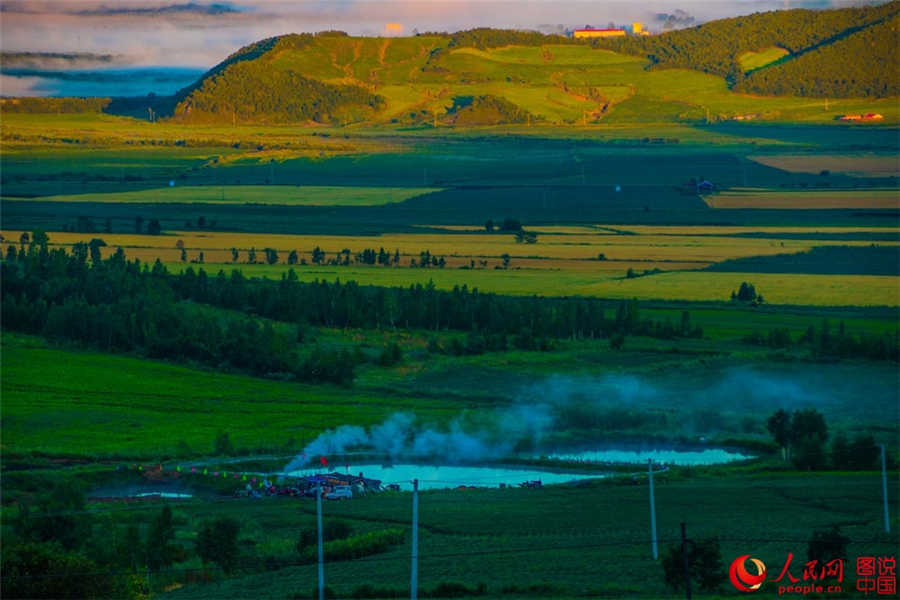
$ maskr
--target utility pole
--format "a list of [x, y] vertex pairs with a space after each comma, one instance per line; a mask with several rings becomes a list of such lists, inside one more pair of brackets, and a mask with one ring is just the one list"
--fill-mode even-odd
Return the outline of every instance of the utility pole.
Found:
[[888, 501], [887, 481], [886, 472], [885, 444], [881, 444], [881, 457], [882, 477], [883, 499], [884, 527], [885, 532], [890, 533], [890, 527]]
[[319, 600], [325, 600], [324, 562], [323, 541], [322, 510], [322, 498], [321, 481], [318, 481], [316, 489], [317, 515], [317, 538], [318, 560], [318, 596]]
[[653, 468], [652, 459], [648, 459], [649, 492], [651, 527], [652, 555], [654, 560], [658, 560], [658, 546], [657, 535], [656, 516], [654, 490], [653, 473]]
[[684, 578], [686, 598], [687, 600], [691, 600], [692, 596], [691, 581], [690, 566], [688, 554], [688, 546], [694, 544], [686, 538], [686, 525], [683, 521], [681, 524], [681, 548], [683, 560]]
[[413, 486], [412, 523], [412, 537], [410, 589], [411, 600], [417, 600], [418, 574], [418, 479], [413, 479]]

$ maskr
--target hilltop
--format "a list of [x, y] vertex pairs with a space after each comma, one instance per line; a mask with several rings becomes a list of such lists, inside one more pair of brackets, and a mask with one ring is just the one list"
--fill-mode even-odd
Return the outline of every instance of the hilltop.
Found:
[[[119, 98], [102, 105], [103, 112], [149, 118], [167, 117], [185, 124], [363, 124], [421, 128], [444, 126], [521, 125], [582, 126], [593, 124], [704, 123], [725, 120], [829, 121], [841, 114], [832, 111], [884, 113], [889, 122], [900, 116], [892, 97], [900, 95], [900, 74], [897, 70], [900, 0], [878, 6], [824, 11], [798, 10], [770, 12], [723, 20], [660, 35], [587, 40], [525, 31], [478, 29], [454, 33], [430, 33], [404, 38], [352, 37], [338, 31], [287, 35], [261, 40], [238, 50], [172, 97]], [[41, 100], [3, 102], [4, 111], [43, 112]], [[54, 103], [45, 112], [92, 112], [97, 103]], [[823, 108], [808, 97], [830, 98]]]

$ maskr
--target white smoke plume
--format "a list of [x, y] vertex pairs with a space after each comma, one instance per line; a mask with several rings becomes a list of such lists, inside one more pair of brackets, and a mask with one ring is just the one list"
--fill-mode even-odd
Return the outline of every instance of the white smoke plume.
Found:
[[[664, 427], [672, 437], [713, 433], [722, 427], [734, 427], [747, 417], [754, 419], [760, 432], [765, 418], [777, 409], [817, 408], [829, 418], [857, 418], [877, 410], [889, 420], [898, 418], [898, 398], [895, 369], [888, 367], [870, 367], [863, 381], [847, 376], [858, 372], [859, 366], [799, 367], [793, 365], [789, 368], [735, 368], [696, 370], [686, 373], [676, 370], [650, 376], [612, 375], [597, 377], [554, 376], [525, 385], [514, 394], [515, 402], [491, 412], [463, 413], [443, 428], [424, 423], [411, 412], [398, 412], [368, 429], [356, 426], [343, 426], [323, 432], [284, 469], [288, 472], [318, 461], [320, 456], [331, 457], [354, 451], [380, 455], [393, 460], [421, 458], [444, 464], [497, 460], [524, 451], [538, 451], [568, 444], [603, 443], [606, 434], [615, 434], [622, 428], [634, 430], [646, 422], [651, 430]], [[574, 429], [580, 432], [578, 436], [569, 435]]]

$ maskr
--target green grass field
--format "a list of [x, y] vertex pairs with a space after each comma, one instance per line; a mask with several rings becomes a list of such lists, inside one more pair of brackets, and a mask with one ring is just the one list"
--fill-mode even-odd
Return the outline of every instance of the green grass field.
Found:
[[[176, 186], [130, 192], [103, 194], [80, 194], [43, 197], [41, 201], [56, 202], [87, 202], [137, 204], [193, 203], [200, 204], [226, 204], [230, 203], [290, 206], [373, 206], [404, 201], [417, 195], [438, 191], [440, 188], [382, 188], [323, 186], [195, 186], [186, 187]], [[4, 202], [16, 201], [14, 198], [4, 198]]]
[[351, 419], [363, 423], [378, 423], [391, 413], [414, 407], [425, 416], [441, 418], [453, 413], [453, 408], [436, 399], [417, 399], [341, 389], [336, 387], [302, 385], [192, 369], [160, 362], [89, 352], [60, 352], [33, 338], [3, 335], [3, 454], [34, 452], [103, 456], [157, 456], [173, 453], [181, 440], [198, 452], [211, 452], [215, 436], [228, 431], [238, 447], [275, 450], [304, 444], [325, 428], [341, 425]]
[[773, 46], [754, 52], [746, 52], [738, 56], [738, 61], [744, 72], [752, 71], [766, 66], [786, 56], [789, 52], [783, 48]]
[[[651, 559], [646, 484], [636, 485], [599, 485], [538, 490], [485, 490], [425, 492], [420, 497], [420, 585], [427, 590], [444, 581], [487, 584], [488, 597], [520, 597], [528, 592], [502, 592], [503, 588], [545, 585], [544, 597], [593, 596], [666, 597], [660, 564]], [[678, 540], [682, 520], [692, 540], [719, 537], [725, 564], [747, 552], [762, 559], [771, 570], [780, 571], [789, 552], [795, 554], [791, 573], [800, 577], [811, 530], [842, 523], [842, 531], [851, 538], [850, 556], [892, 553], [897, 534], [880, 534], [880, 483], [877, 473], [808, 475], [744, 473], [723, 478], [698, 474], [656, 484], [656, 501], [661, 555]], [[312, 525], [315, 509], [310, 501], [244, 501], [210, 507], [185, 504], [176, 509], [192, 522], [196, 514], [241, 516], [243, 535], [260, 554], [287, 554], [298, 530]], [[188, 585], [166, 596], [171, 598], [240, 597], [283, 598], [292, 594], [310, 594], [315, 584], [315, 565], [285, 568], [274, 574], [249, 575], [210, 585]], [[362, 581], [381, 587], [406, 590], [409, 581], [409, 542], [384, 554], [360, 560], [326, 564], [326, 580], [340, 597], [348, 597]], [[344, 519], [359, 531], [407, 525], [410, 515], [409, 494], [384, 495], [325, 505], [325, 519]], [[776, 585], [769, 583], [757, 596], [774, 597]], [[855, 581], [853, 569], [845, 566], [845, 584]], [[179, 539], [189, 543], [192, 531], [180, 530]], [[897, 497], [895, 481], [890, 496]]]

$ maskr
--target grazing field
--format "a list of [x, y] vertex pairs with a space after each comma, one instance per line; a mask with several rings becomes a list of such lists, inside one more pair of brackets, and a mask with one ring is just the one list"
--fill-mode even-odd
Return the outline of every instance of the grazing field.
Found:
[[703, 196], [709, 207], [720, 209], [824, 209], [900, 209], [900, 192], [896, 189], [866, 190], [827, 190], [785, 191], [747, 188], [737, 188], [715, 195]]

